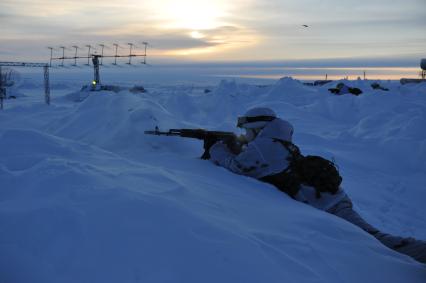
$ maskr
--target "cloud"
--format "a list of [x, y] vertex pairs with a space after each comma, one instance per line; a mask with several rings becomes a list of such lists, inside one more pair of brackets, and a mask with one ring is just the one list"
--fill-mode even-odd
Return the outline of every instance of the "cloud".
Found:
[[14, 14], [9, 12], [8, 14], [8, 12], [0, 11], [0, 23], [5, 23], [11, 19], [12, 19], [16, 16]]
[[[268, 33], [273, 32], [277, 32], [277, 29], [269, 29], [270, 26], [285, 28], [291, 26], [295, 27], [304, 24], [315, 26], [334, 25], [343, 27], [354, 26], [374, 27], [378, 25], [389, 25], [398, 26], [402, 24], [420, 27], [426, 25], [426, 19], [423, 14], [426, 9], [426, 1], [422, 0], [394, 0], [390, 2], [386, 0], [371, 0], [364, 4], [360, 5], [359, 1], [351, 0], [338, 1], [330, 0], [301, 0], [297, 1], [283, 0], [274, 0], [266, 3], [254, 2], [243, 12], [244, 16], [240, 16], [240, 21], [247, 26], [258, 27], [264, 32]], [[370, 31], [366, 30], [364, 32], [368, 33]]]
[[10, 51], [8, 51], [0, 50], [0, 55], [13, 55], [14, 53]]
[[147, 37], [147, 41], [152, 44], [153, 48], [161, 50], [180, 49], [199, 48], [213, 46], [218, 45], [208, 39], [202, 38], [197, 39], [189, 37], [187, 34], [163, 34], [165, 35], [160, 35]]
[[[2, 29], [0, 36], [3, 48], [11, 48], [14, 52], [19, 49], [15, 44], [38, 46], [44, 49], [48, 45], [61, 45], [109, 43], [120, 42], [124, 45], [128, 42], [140, 43], [145, 40], [153, 44], [149, 51], [163, 55], [167, 51], [179, 50], [183, 54], [194, 54], [209, 51], [209, 58], [268, 58], [273, 56], [277, 58], [314, 57], [341, 55], [364, 55], [367, 51], [376, 54], [396, 47], [395, 53], [415, 52], [425, 47], [426, 37], [424, 32], [426, 0], [373, 0], [360, 4], [358, 0], [270, 0], [266, 1], [244, 0], [235, 0], [231, 2], [223, 0], [214, 0], [203, 2], [192, 0], [186, 0], [179, 4], [185, 13], [181, 15], [169, 7], [173, 1], [147, 0], [143, 2], [132, 0], [92, 2], [84, 0], [2, 0], [0, 4], [0, 22]], [[202, 25], [198, 22], [205, 15], [213, 18]], [[186, 16], [191, 17], [197, 10], [202, 13], [186, 21]], [[309, 28], [302, 28], [301, 24], [308, 24]], [[207, 5], [216, 9], [205, 9]], [[180, 21], [180, 25], [169, 26]], [[191, 2], [195, 5], [191, 11]]]

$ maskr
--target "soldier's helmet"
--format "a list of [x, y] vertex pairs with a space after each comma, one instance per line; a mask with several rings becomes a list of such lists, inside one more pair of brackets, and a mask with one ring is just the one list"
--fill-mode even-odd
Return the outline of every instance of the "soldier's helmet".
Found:
[[245, 116], [238, 117], [237, 127], [248, 129], [260, 129], [264, 128], [266, 124], [276, 119], [277, 117], [276, 113], [271, 109], [266, 107], [256, 107], [248, 110], [244, 115]]

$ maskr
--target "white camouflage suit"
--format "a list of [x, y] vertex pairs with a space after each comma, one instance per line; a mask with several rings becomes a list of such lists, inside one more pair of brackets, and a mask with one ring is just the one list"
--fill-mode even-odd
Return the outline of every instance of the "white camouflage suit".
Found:
[[[237, 174], [249, 176], [258, 179], [281, 172], [287, 168], [289, 164], [287, 160], [290, 153], [281, 143], [276, 140], [292, 141], [293, 127], [290, 123], [277, 117], [274, 121], [268, 122], [255, 138], [245, 147], [241, 153], [237, 155], [232, 153], [225, 144], [219, 142], [213, 145], [210, 150], [211, 161], [217, 165], [224, 167]], [[351, 201], [342, 188], [335, 194], [321, 192], [321, 198], [317, 198], [315, 188], [301, 185], [301, 188], [294, 198], [295, 199], [310, 205], [318, 209], [331, 213], [348, 221], [374, 236], [386, 246], [400, 252], [408, 255], [421, 262], [426, 263], [426, 242], [408, 238], [398, 237], [383, 233], [370, 225], [354, 210]]]

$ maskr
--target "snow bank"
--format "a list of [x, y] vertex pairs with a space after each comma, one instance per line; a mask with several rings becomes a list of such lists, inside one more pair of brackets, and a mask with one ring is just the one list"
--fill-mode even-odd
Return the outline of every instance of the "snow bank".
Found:
[[423, 282], [426, 275], [425, 267], [383, 246], [372, 237], [349, 223], [291, 199], [271, 186], [246, 177], [239, 176], [197, 158], [201, 153], [201, 142], [169, 137], [146, 136], [142, 132], [158, 126], [162, 129], [186, 127], [204, 127], [223, 130], [234, 130], [235, 119], [250, 107], [260, 105], [272, 107], [280, 115], [296, 125], [295, 140], [305, 153], [316, 153], [335, 158], [344, 177], [344, 186], [363, 215], [380, 228], [399, 234], [426, 238], [424, 198], [425, 162], [424, 107], [426, 103], [423, 86], [388, 86], [393, 88], [388, 94], [369, 89], [369, 82], [356, 82], [366, 91], [360, 96], [334, 96], [320, 87], [308, 87], [290, 78], [285, 78], [270, 86], [261, 87], [224, 81], [207, 94], [192, 91], [190, 87], [177, 90], [164, 87], [140, 94], [100, 92], [92, 93], [80, 103], [62, 99], [52, 100], [52, 106], [44, 107], [28, 98], [18, 101], [0, 114], [0, 282], [292, 282]]
[[[168, 139], [152, 137], [144, 135], [144, 130], [153, 130], [157, 125], [160, 129], [177, 128], [184, 126], [172, 114], [161, 105], [147, 95], [135, 95], [127, 91], [123, 91], [118, 93], [106, 92], [95, 92], [82, 102], [77, 104], [75, 109], [60, 119], [49, 124], [47, 128], [48, 132], [58, 136], [80, 141], [98, 146], [110, 150], [117, 152], [122, 152], [133, 153], [144, 147], [153, 148], [166, 148], [167, 151], [177, 151], [182, 150], [185, 146], [185, 142], [178, 142], [177, 146], [171, 150]], [[163, 146], [161, 141], [165, 141], [168, 146]]]
[[[348, 282], [358, 282], [381, 277], [381, 268], [389, 269], [388, 276], [407, 276], [415, 280], [417, 267], [409, 260], [381, 246], [369, 236], [349, 224], [292, 201], [272, 188], [246, 178], [235, 176], [210, 164], [196, 164], [210, 173], [170, 170], [164, 171], [138, 163], [130, 162], [110, 153], [82, 144], [27, 130], [10, 130], [2, 133], [0, 140], [3, 182], [1, 214], [2, 243], [16, 243], [3, 245], [1, 263], [3, 280], [17, 282], [76, 282], [113, 282], [117, 281], [172, 282], [181, 281], [228, 282], [257, 282], [261, 281], [280, 282], [285, 278], [300, 282], [333, 282], [349, 276]], [[357, 266], [357, 272], [347, 272], [348, 266]], [[230, 184], [214, 181], [214, 177], [230, 181]], [[370, 260], [361, 262], [357, 259], [367, 254]], [[195, 166], [194, 161], [187, 161], [186, 166]], [[371, 266], [373, 262], [381, 267]]]

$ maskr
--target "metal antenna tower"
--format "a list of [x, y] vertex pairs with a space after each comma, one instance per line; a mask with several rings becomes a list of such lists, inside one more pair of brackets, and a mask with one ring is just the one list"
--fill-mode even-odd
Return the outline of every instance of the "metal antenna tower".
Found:
[[90, 66], [90, 61], [89, 61], [91, 57], [90, 54], [91, 56], [91, 50], [92, 46], [90, 44], [85, 46], [88, 47], [88, 53], [87, 60], [88, 58], [87, 63], [87, 64], [85, 65]]
[[64, 46], [59, 47], [62, 49], [62, 59], [61, 57], [62, 61], [62, 62], [60, 66], [63, 67], [64, 67], [65, 52], [66, 47]]
[[101, 45], [101, 60], [100, 65], [103, 65], [103, 61], [104, 51], [105, 45], [103, 44], [99, 44], [100, 47]]
[[99, 57], [103, 58], [100, 56], [102, 55], [92, 55], [92, 60], [94, 68], [94, 81], [92, 83], [93, 86], [96, 87], [96, 85], [100, 85], [99, 65]]
[[114, 62], [113, 65], [117, 65], [118, 50], [118, 46], [120, 46], [116, 43], [113, 44], [113, 45], [115, 48]]
[[50, 58], [49, 67], [51, 67], [53, 55], [53, 49], [55, 48], [51, 47], [48, 47], [46, 48], [50, 49]]
[[73, 59], [74, 61], [73, 67], [77, 65], [77, 59], [87, 59], [88, 61], [86, 65], [90, 66], [90, 60], [91, 58], [94, 70], [94, 78], [92, 82], [92, 90], [99, 90], [103, 88], [100, 84], [100, 65], [102, 65], [103, 58], [114, 58], [114, 65], [117, 65], [117, 58], [128, 58], [129, 60], [126, 64], [132, 65], [132, 57], [144, 57], [142, 64], [146, 64], [147, 48], [148, 43], [144, 42], [144, 54], [134, 54], [132, 48], [136, 46], [132, 43], [128, 43], [129, 47], [129, 55], [119, 55], [118, 52], [119, 44], [115, 43], [112, 45], [115, 47], [115, 51], [114, 55], [104, 55], [104, 48], [109, 48], [104, 44], [97, 44], [102, 47], [101, 54], [91, 53], [92, 49], [96, 49], [91, 45], [86, 45], [88, 52], [87, 56], [78, 56], [78, 46], [74, 45], [73, 47], [75, 50], [75, 55], [72, 57], [66, 57], [64, 51], [66, 47], [61, 47], [63, 50], [63, 56], [55, 58], [56, 57], [51, 57], [51, 60], [61, 60], [62, 62], [61, 66], [65, 65], [63, 64], [64, 60]]
[[0, 64], [0, 110], [3, 110], [3, 99], [5, 98], [6, 88], [3, 87], [4, 83], [3, 82], [3, 76], [1, 66]]
[[144, 60], [143, 64], [146, 64], [146, 55], [148, 42], [142, 42], [142, 43], [144, 46]]
[[132, 49], [134, 45], [133, 43], [126, 43], [128, 44], [130, 48], [129, 53], [129, 62], [127, 64], [131, 65], [132, 53]]
[[[49, 64], [45, 63], [38, 63], [18, 62], [0, 62], [0, 70], [1, 70], [1, 66], [14, 67], [42, 67], [44, 71], [44, 78], [45, 96], [45, 100], [46, 104], [50, 105], [50, 94], [49, 73]], [[3, 78], [3, 75], [1, 75], [1, 71], [0, 72], [0, 78]], [[63, 59], [61, 58], [56, 58], [57, 59]], [[52, 59], [56, 59], [54, 58], [52, 58]]]
[[73, 46], [71, 46], [75, 49], [74, 62], [73, 66], [77, 66], [78, 51], [79, 47], [75, 45]]

